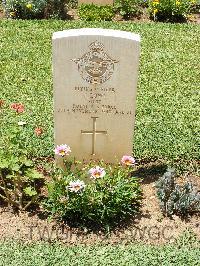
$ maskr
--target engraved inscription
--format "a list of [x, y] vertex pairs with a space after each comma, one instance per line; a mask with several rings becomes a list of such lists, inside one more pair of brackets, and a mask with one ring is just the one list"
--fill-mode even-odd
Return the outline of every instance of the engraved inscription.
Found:
[[92, 150], [91, 155], [95, 155], [95, 151], [96, 135], [99, 134], [107, 134], [107, 131], [100, 131], [96, 129], [96, 125], [97, 119], [99, 117], [91, 117], [93, 121], [93, 127], [92, 131], [89, 131], [81, 130], [81, 134], [91, 134], [92, 136]]
[[104, 52], [104, 46], [102, 43], [95, 41], [96, 42], [92, 42], [89, 46], [90, 51], [86, 53], [80, 58], [76, 59], [72, 59], [77, 65], [78, 66], [78, 70], [82, 78], [87, 82], [91, 84], [101, 84], [107, 81], [112, 75], [114, 71], [114, 67], [115, 65], [118, 61], [111, 59], [111, 57]]
[[64, 113], [68, 114], [72, 113], [85, 114], [94, 114], [101, 113], [109, 115], [109, 114], [116, 115], [133, 115], [133, 112], [129, 110], [120, 110], [116, 108], [118, 107], [111, 105], [102, 105], [101, 107], [97, 106], [96, 105], [95, 109], [91, 109], [90, 106], [82, 104], [73, 104], [71, 110], [68, 108], [58, 108], [57, 111], [59, 113]]
[[103, 92], [113, 92], [113, 93], [115, 92], [115, 88], [111, 87], [107, 88], [100, 87], [96, 88], [92, 87], [76, 86], [75, 86], [74, 90], [76, 91], [85, 92], [90, 92], [94, 91]]
[[92, 88], [88, 87], [77, 86], [76, 85], [74, 89], [76, 93], [78, 93], [82, 94], [83, 99], [87, 100], [85, 102], [88, 106], [88, 108], [94, 111], [95, 109], [95, 113], [97, 112], [96, 110], [100, 110], [103, 103], [109, 98], [109, 102], [113, 102], [110, 104], [114, 104], [116, 95], [115, 93], [115, 89], [112, 87], [105, 88], [99, 87], [98, 88], [94, 85]]
[[[84, 103], [72, 103], [71, 107], [67, 107], [59, 108], [58, 107], [57, 112], [61, 113], [70, 114], [78, 114], [89, 115], [87, 114], [96, 115], [104, 114], [107, 115], [111, 115], [126, 116], [133, 115], [133, 111], [127, 110], [126, 107], [123, 109], [119, 108], [116, 104], [115, 99], [116, 95], [115, 92], [116, 92], [115, 88], [111, 87], [99, 87], [97, 88], [96, 86], [92, 87], [82, 86], [75, 86], [74, 89], [75, 92], [82, 95], [82, 99], [84, 99]], [[109, 104], [107, 100], [107, 99], [109, 98]]]

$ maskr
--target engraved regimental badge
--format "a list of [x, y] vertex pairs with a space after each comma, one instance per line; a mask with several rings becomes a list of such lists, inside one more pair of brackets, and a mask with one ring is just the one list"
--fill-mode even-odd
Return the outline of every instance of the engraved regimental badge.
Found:
[[82, 78], [87, 82], [91, 84], [101, 84], [107, 81], [112, 75], [114, 71], [114, 64], [118, 62], [118, 61], [111, 59], [104, 51], [104, 46], [102, 43], [95, 41], [96, 42], [92, 42], [89, 46], [90, 51], [84, 54], [81, 58], [77, 59], [72, 59], [77, 65], [78, 66], [78, 70]]

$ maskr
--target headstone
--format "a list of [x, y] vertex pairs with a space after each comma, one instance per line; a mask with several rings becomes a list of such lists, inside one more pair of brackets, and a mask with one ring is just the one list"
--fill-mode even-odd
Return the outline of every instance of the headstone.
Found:
[[113, 5], [113, 0], [78, 0], [78, 5], [84, 4], [88, 4], [103, 5]]
[[115, 30], [84, 28], [86, 29], [76, 29], [57, 32], [53, 33], [53, 64], [54, 98], [55, 140], [56, 145], [66, 144], [70, 146], [72, 151], [72, 156], [79, 160], [103, 159], [107, 162], [115, 162], [124, 155], [132, 155], [134, 121], [135, 117], [136, 99], [136, 93], [138, 73], [140, 44], [140, 39], [139, 35], [128, 32]]

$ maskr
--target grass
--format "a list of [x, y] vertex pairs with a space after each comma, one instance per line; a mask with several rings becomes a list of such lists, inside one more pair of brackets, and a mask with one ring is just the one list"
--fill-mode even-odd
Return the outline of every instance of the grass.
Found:
[[[11, 125], [20, 121], [26, 121], [25, 133], [27, 137], [26, 145], [33, 156], [53, 156], [53, 110], [51, 48], [51, 39], [53, 32], [65, 29], [87, 27], [99, 27], [117, 29], [139, 33], [142, 39], [137, 101], [135, 134], [133, 139], [134, 157], [141, 159], [153, 159], [160, 158], [170, 160], [182, 159], [187, 161], [199, 159], [199, 145], [200, 141], [199, 134], [200, 127], [199, 112], [199, 89], [200, 80], [199, 73], [200, 63], [199, 59], [200, 49], [200, 26], [191, 24], [137, 23], [123, 23], [107, 22], [99, 23], [58, 21], [54, 20], [46, 21], [16, 21], [0, 20], [0, 27], [0, 98], [6, 101], [4, 112], [1, 112], [0, 147]], [[26, 112], [17, 116], [7, 108], [13, 102], [21, 102], [25, 104]], [[44, 128], [44, 134], [39, 138], [34, 135], [34, 129], [37, 125]]]
[[106, 265], [131, 265], [138, 266], [140, 265], [145, 266], [154, 265], [171, 266], [169, 265], [178, 266], [186, 265], [191, 266], [198, 265], [199, 261], [200, 251], [198, 244], [184, 244], [182, 243], [178, 245], [152, 246], [137, 244], [121, 245], [104, 245], [82, 246], [73, 246], [67, 247], [57, 243], [53, 244], [43, 243], [30, 244], [26, 245], [18, 242], [0, 242], [0, 266], [19, 266], [17, 265], [34, 266], [38, 265], [42, 266], [83, 265], [101, 266]]

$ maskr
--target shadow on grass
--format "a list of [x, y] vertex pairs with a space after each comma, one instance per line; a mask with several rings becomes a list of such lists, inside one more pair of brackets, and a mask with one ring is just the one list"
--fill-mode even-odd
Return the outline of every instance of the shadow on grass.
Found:
[[167, 165], [164, 163], [160, 163], [160, 164], [153, 162], [143, 165], [139, 165], [137, 169], [136, 170], [132, 172], [132, 175], [136, 177], [141, 178], [143, 179], [142, 183], [144, 184], [148, 184], [157, 181], [159, 177], [160, 177], [165, 173], [167, 169]]

